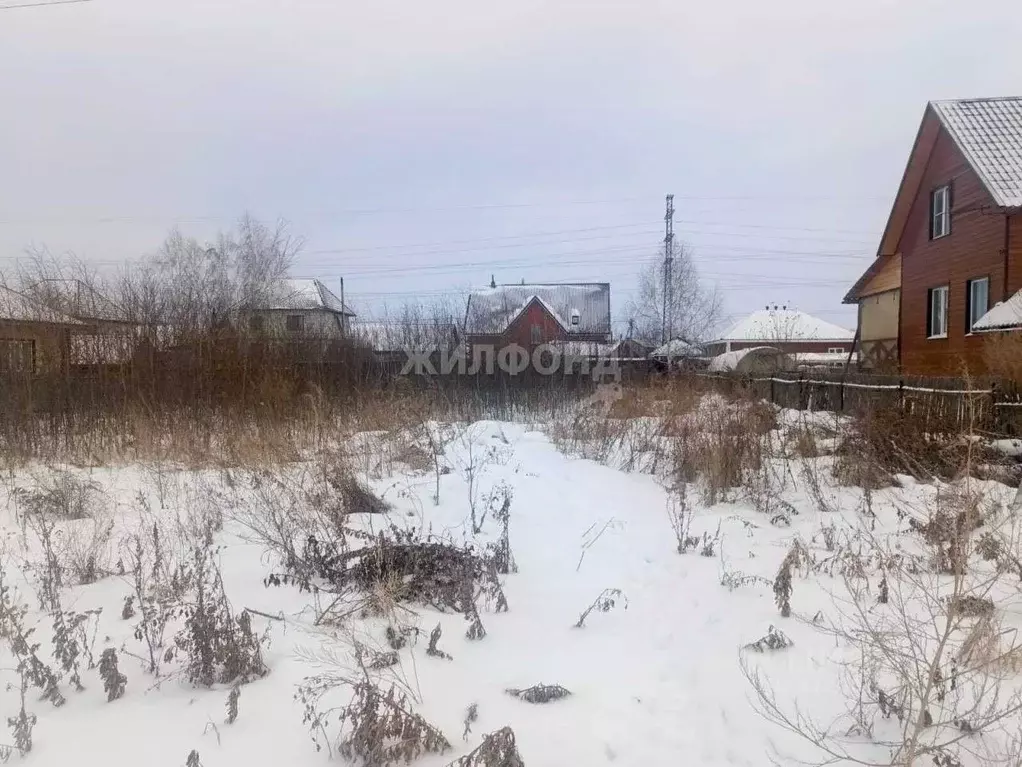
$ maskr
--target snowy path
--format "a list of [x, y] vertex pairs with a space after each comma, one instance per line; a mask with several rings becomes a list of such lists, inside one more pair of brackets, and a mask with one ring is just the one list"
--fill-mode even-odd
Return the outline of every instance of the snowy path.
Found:
[[[487, 424], [482, 439], [505, 436], [514, 452], [510, 461], [489, 471], [486, 484], [503, 479], [514, 488], [510, 541], [520, 572], [505, 579], [510, 612], [482, 615], [489, 635], [479, 643], [465, 640], [462, 618], [419, 609], [426, 632], [439, 620], [445, 629], [441, 646], [455, 657], [451, 663], [424, 656], [424, 644], [403, 653], [404, 668], [422, 691], [420, 711], [446, 733], [456, 751], [417, 763], [442, 766], [477, 743], [480, 735], [510, 724], [528, 767], [611, 764], [626, 767], [665, 765], [763, 765], [768, 726], [753, 712], [737, 662], [739, 645], [757, 639], [777, 617], [769, 586], [755, 586], [731, 593], [719, 585], [720, 559], [678, 554], [665, 511], [665, 492], [653, 478], [562, 456], [544, 435], [519, 426]], [[174, 678], [155, 688], [136, 662], [122, 654], [121, 670], [129, 677], [125, 698], [107, 704], [99, 680], [89, 675], [85, 693], [68, 692], [68, 704], [60, 709], [32, 702], [39, 719], [28, 764], [181, 765], [190, 750], [198, 749], [204, 767], [326, 764], [326, 752], [315, 752], [293, 696], [296, 683], [316, 669], [296, 656], [331, 644], [330, 638], [300, 625], [309, 597], [288, 589], [265, 589], [261, 582], [269, 567], [259, 548], [225, 533], [222, 558], [227, 591], [234, 605], [296, 616], [293, 623], [272, 625], [272, 644], [266, 655], [271, 675], [242, 689], [238, 722], [223, 724], [226, 690], [198, 690]], [[468, 515], [465, 487], [457, 472], [444, 477], [439, 508], [431, 503], [432, 481], [419, 477], [408, 481], [419, 501], [388, 491], [396, 519], [421, 512], [435, 528], [459, 526]], [[77, 592], [74, 608], [104, 607], [97, 654], [103, 646], [140, 648], [119, 613], [129, 586], [121, 579], [109, 578]], [[770, 572], [783, 552], [776, 542], [787, 535], [766, 527], [754, 544], [738, 521], [723, 522], [727, 557], [753, 572], [751, 550], [766, 552], [758, 569]], [[539, 682], [562, 684], [575, 694], [567, 700], [534, 707], [503, 694], [506, 687], [526, 687]], [[628, 598], [628, 609], [591, 613], [583, 630], [572, 625], [603, 588], [620, 588]], [[725, 506], [699, 514], [692, 532], [713, 531], [724, 516], [755, 513]], [[477, 702], [480, 716], [467, 745], [461, 738], [464, 711]], [[778, 670], [812, 661], [805, 651], [775, 660]], [[14, 692], [2, 695], [4, 716], [16, 711]], [[137, 474], [115, 477], [125, 498]], [[579, 561], [583, 544], [606, 526], [605, 530]], [[381, 492], [396, 485], [390, 477], [376, 484]], [[794, 625], [789, 632], [800, 644], [804, 634]], [[117, 472], [103, 472], [102, 481], [113, 480]]]

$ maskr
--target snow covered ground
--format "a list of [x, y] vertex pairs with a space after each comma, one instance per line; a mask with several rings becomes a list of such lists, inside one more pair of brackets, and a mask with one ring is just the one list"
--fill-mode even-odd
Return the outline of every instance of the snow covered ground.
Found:
[[[852, 540], [865, 521], [863, 490], [834, 486], [827, 457], [815, 459], [825, 480], [821, 495], [811, 492], [797, 462], [789, 460], [783, 491], [786, 521], [775, 523], [742, 494], [706, 509], [692, 491], [692, 535], [720, 535], [709, 557], [697, 549], [681, 556], [667, 514], [670, 495], [663, 478], [566, 455], [542, 432], [521, 424], [478, 422], [447, 443], [437, 504], [435, 477], [429, 466], [366, 471], [361, 476], [392, 507], [386, 515], [365, 515], [356, 523], [366, 530], [412, 527], [471, 542], [469, 473], [478, 501], [503, 483], [511, 490], [510, 543], [519, 571], [502, 577], [508, 612], [482, 611], [486, 637], [469, 641], [464, 617], [413, 604], [401, 619], [425, 632], [399, 651], [400, 663], [380, 675], [409, 689], [415, 710], [443, 731], [452, 746], [445, 754], [424, 756], [416, 765], [445, 765], [478, 745], [482, 735], [510, 725], [528, 767], [699, 765], [764, 765], [771, 750], [813, 761], [819, 753], [758, 715], [739, 658], [745, 655], [770, 679], [780, 699], [833, 720], [847, 709], [840, 685], [847, 649], [812, 625], [812, 615], [832, 616], [841, 579], [821, 572], [798, 574], [791, 599], [796, 618], [780, 618], [770, 583], [796, 537], [823, 561], [836, 540]], [[37, 718], [25, 763], [43, 765], [183, 765], [193, 749], [204, 766], [325, 765], [332, 755], [316, 748], [294, 692], [307, 676], [352, 668], [354, 642], [386, 650], [386, 619], [353, 617], [341, 625], [314, 625], [326, 597], [263, 582], [280, 564], [235, 518], [267, 483], [269, 474], [127, 466], [70, 471], [95, 483], [114, 526], [105, 560], [112, 574], [84, 587], [69, 582], [59, 593], [64, 611], [100, 610], [92, 655], [114, 647], [127, 682], [123, 698], [109, 702], [96, 669], [82, 669], [84, 692], [60, 683], [67, 703], [58, 709], [29, 689], [25, 709]], [[229, 686], [195, 687], [184, 678], [180, 656], [163, 664], [159, 678], [145, 669], [146, 650], [135, 634], [138, 617], [122, 619], [122, 607], [133, 591], [133, 576], [116, 574], [131, 557], [126, 537], [157, 520], [166, 532], [168, 550], [185, 560], [208, 515], [222, 514], [226, 523], [214, 536], [226, 593], [235, 611], [251, 608], [254, 629], [268, 632], [267, 675], [241, 687], [237, 720], [225, 723]], [[40, 593], [39, 544], [26, 520], [25, 496], [13, 489], [32, 487], [46, 471], [39, 466], [11, 473], [0, 499], [6, 580], [26, 607], [40, 658], [51, 665], [51, 618], [40, 608]], [[880, 532], [904, 529], [905, 516], [933, 501], [940, 488], [901, 477], [901, 487], [878, 490], [870, 499]], [[527, 704], [504, 691], [539, 683], [563, 685], [573, 695], [544, 705]], [[0, 666], [10, 686], [0, 697], [0, 714], [17, 716], [21, 691], [6, 641]], [[763, 637], [774, 624], [795, 643], [785, 651], [757, 654], [742, 647]], [[573, 625], [605, 588], [623, 592], [613, 610], [591, 612], [581, 629]], [[100, 523], [89, 519], [59, 524], [55, 537], [60, 544], [90, 533]], [[427, 656], [425, 639], [438, 622], [444, 630], [439, 645], [453, 660]], [[1005, 503], [1014, 491], [986, 482], [983, 489]], [[494, 541], [500, 527], [490, 515], [480, 539]], [[466, 710], [477, 705], [478, 719], [463, 739]], [[364, 448], [355, 468], [378, 468]], [[340, 725], [333, 719], [324, 725], [333, 739]], [[170, 647], [176, 623], [165, 634]], [[288, 468], [297, 477], [308, 467]]]

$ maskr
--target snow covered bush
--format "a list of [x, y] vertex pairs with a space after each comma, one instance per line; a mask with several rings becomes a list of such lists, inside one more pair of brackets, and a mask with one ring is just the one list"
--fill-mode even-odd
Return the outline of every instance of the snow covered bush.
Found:
[[92, 517], [101, 507], [104, 500], [98, 483], [80, 478], [73, 472], [61, 470], [53, 470], [34, 478], [33, 486], [29, 489], [17, 489], [15, 493], [26, 513], [44, 515], [63, 520], [78, 520]]
[[[295, 697], [303, 706], [303, 721], [308, 727], [317, 751], [325, 747], [332, 756], [334, 749], [346, 760], [357, 760], [367, 767], [387, 767], [398, 764], [406, 764], [425, 754], [442, 754], [450, 748], [450, 743], [441, 731], [414, 711], [407, 694], [392, 685], [384, 690], [370, 678], [363, 666], [363, 676], [324, 674], [307, 678], [299, 687]], [[324, 700], [336, 692], [343, 692], [349, 700], [342, 705], [330, 705]], [[339, 733], [333, 736], [326, 727], [332, 720], [340, 723]]]
[[[1022, 546], [1022, 526], [1010, 515], [987, 511], [967, 473], [958, 492], [943, 495], [920, 515], [926, 522], [915, 521], [901, 535], [880, 535], [866, 521], [854, 540], [869, 551], [850, 560], [839, 551], [824, 561], [839, 565], [844, 589], [835, 598], [836, 617], [828, 621], [819, 616], [812, 624], [847, 652], [842, 677], [847, 713], [836, 723], [795, 703], [783, 705], [762, 671], [743, 658], [742, 667], [755, 692], [757, 708], [767, 719], [813, 745], [827, 761], [877, 765], [1017, 763], [1019, 743], [1005, 730], [1010, 720], [1022, 714], [1022, 696], [1015, 678], [1022, 647], [1015, 631], [1002, 629], [1007, 594], [1018, 589], [1016, 574], [983, 555], [991, 553], [987, 536], [1003, 536], [1003, 547], [1016, 550]], [[773, 587], [782, 615], [790, 614], [790, 573], [803, 558], [793, 547], [786, 557]], [[930, 559], [905, 553], [905, 549], [930, 547], [938, 553]]]
[[235, 616], [225, 593], [221, 573], [214, 560], [214, 551], [198, 548], [193, 553], [191, 580], [193, 585], [191, 597], [183, 606], [184, 626], [176, 635], [174, 641], [176, 649], [186, 657], [185, 674], [189, 681], [198, 686], [209, 687], [215, 684], [243, 683], [264, 676], [268, 670], [262, 659], [263, 639], [253, 631], [250, 614], [245, 610]]
[[108, 703], [123, 697], [127, 681], [126, 676], [119, 671], [116, 649], [108, 648], [102, 652], [99, 668], [99, 673], [103, 683]]
[[514, 732], [510, 727], [504, 727], [497, 731], [483, 736], [482, 743], [474, 750], [451, 763], [450, 767], [526, 767], [518, 750]]

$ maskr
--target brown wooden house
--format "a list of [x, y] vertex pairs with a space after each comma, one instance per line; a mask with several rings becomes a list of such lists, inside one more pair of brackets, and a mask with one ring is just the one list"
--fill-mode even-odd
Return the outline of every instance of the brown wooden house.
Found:
[[981, 319], [998, 303], [1006, 301], [1022, 288], [1022, 98], [933, 101], [927, 105], [875, 260], [843, 299], [859, 306], [858, 334], [864, 368], [899, 368], [907, 374], [941, 375], [982, 374], [986, 369]]

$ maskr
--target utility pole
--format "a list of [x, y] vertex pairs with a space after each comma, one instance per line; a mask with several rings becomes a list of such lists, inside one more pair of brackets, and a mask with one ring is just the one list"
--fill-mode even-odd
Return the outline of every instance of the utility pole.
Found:
[[671, 367], [671, 351], [673, 308], [673, 282], [672, 277], [673, 255], [673, 220], [674, 210], [673, 201], [674, 195], [669, 193], [666, 197], [664, 252], [663, 318], [662, 329], [664, 343], [667, 343], [667, 368], [669, 374]]

